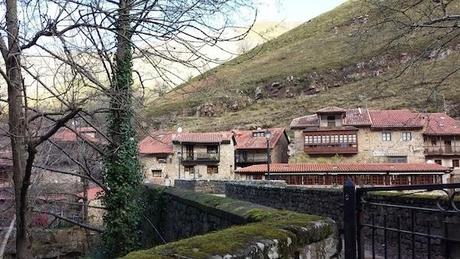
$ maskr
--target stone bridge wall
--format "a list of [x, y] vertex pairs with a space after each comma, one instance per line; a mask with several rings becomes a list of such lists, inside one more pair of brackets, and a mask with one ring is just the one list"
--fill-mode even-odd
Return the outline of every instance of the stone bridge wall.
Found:
[[[169, 188], [154, 186], [147, 186], [145, 191], [146, 217], [142, 229], [144, 246], [154, 248], [129, 254], [126, 258], [167, 258], [171, 257], [196, 258], [297, 258], [330, 258], [337, 253], [337, 236], [335, 224], [332, 220], [320, 217], [275, 209], [247, 202], [174, 188]], [[167, 244], [161, 245], [164, 240]]]

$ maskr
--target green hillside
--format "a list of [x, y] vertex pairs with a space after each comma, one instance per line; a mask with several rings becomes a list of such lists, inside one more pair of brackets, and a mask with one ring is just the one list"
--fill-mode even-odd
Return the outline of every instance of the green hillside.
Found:
[[[406, 19], [391, 13], [382, 14], [382, 10], [368, 1], [357, 0], [348, 2], [331, 11], [311, 20], [280, 36], [178, 87], [160, 98], [153, 100], [146, 108], [146, 121], [152, 125], [180, 126], [193, 130], [226, 129], [237, 127], [287, 126], [291, 119], [330, 105], [346, 107], [366, 106], [373, 108], [415, 108], [421, 110], [446, 110], [454, 116], [460, 115], [460, 73], [450, 73], [460, 66], [460, 49], [459, 28], [447, 30], [437, 28], [421, 29], [406, 35], [398, 22], [381, 23], [382, 18]], [[421, 20], [427, 6], [422, 6], [418, 9], [410, 10], [405, 14], [417, 21]], [[460, 13], [460, 1], [453, 1], [449, 6], [449, 12]], [[436, 44], [442, 46], [437, 53], [426, 49]], [[407, 3], [395, 0], [395, 5]], [[446, 35], [457, 35], [450, 38], [446, 40]]]

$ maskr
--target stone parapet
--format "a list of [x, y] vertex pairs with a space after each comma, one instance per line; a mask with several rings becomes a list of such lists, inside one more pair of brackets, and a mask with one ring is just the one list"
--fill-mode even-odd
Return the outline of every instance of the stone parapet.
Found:
[[[146, 198], [150, 201], [152, 206], [147, 206], [146, 214], [151, 224], [155, 225], [164, 240], [169, 243], [156, 246], [150, 249], [130, 253], [124, 258], [300, 258], [331, 258], [337, 252], [336, 230], [335, 223], [331, 220], [326, 218], [287, 211], [283, 211], [247, 202], [173, 188], [164, 188], [149, 186], [146, 190]], [[148, 230], [144, 232], [144, 245], [155, 245], [158, 238], [153, 238], [156, 234]]]

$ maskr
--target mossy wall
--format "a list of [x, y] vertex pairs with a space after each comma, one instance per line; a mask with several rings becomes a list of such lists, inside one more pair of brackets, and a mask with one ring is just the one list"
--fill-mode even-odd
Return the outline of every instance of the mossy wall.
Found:
[[[146, 214], [151, 224], [155, 225], [162, 236], [168, 243], [164, 245], [158, 245], [147, 250], [139, 251], [128, 254], [125, 258], [290, 258], [295, 258], [302, 255], [311, 258], [329, 258], [336, 253], [336, 229], [335, 224], [332, 220], [316, 216], [275, 209], [247, 202], [206, 194], [198, 193], [172, 188], [161, 188], [153, 186], [146, 186], [146, 201], [152, 201], [146, 205]], [[144, 226], [144, 246], [158, 244], [161, 239], [147, 222]]]

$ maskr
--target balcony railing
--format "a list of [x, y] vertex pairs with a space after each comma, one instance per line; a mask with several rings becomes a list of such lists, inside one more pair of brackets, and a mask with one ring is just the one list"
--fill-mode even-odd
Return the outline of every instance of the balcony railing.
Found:
[[243, 163], [266, 163], [267, 161], [267, 155], [265, 154], [247, 154], [246, 156], [242, 155], [237, 155], [236, 158], [236, 163], [242, 164]]
[[306, 154], [315, 155], [325, 154], [329, 155], [338, 154], [357, 154], [358, 152], [358, 148], [357, 144], [341, 144], [339, 145], [305, 145], [304, 147], [304, 151]]
[[460, 146], [425, 146], [424, 149], [425, 154], [430, 155], [460, 155]]
[[190, 155], [188, 153], [182, 160], [185, 162], [218, 162], [220, 159], [220, 154], [218, 153], [197, 152], [196, 152], [194, 152], [194, 153]]

